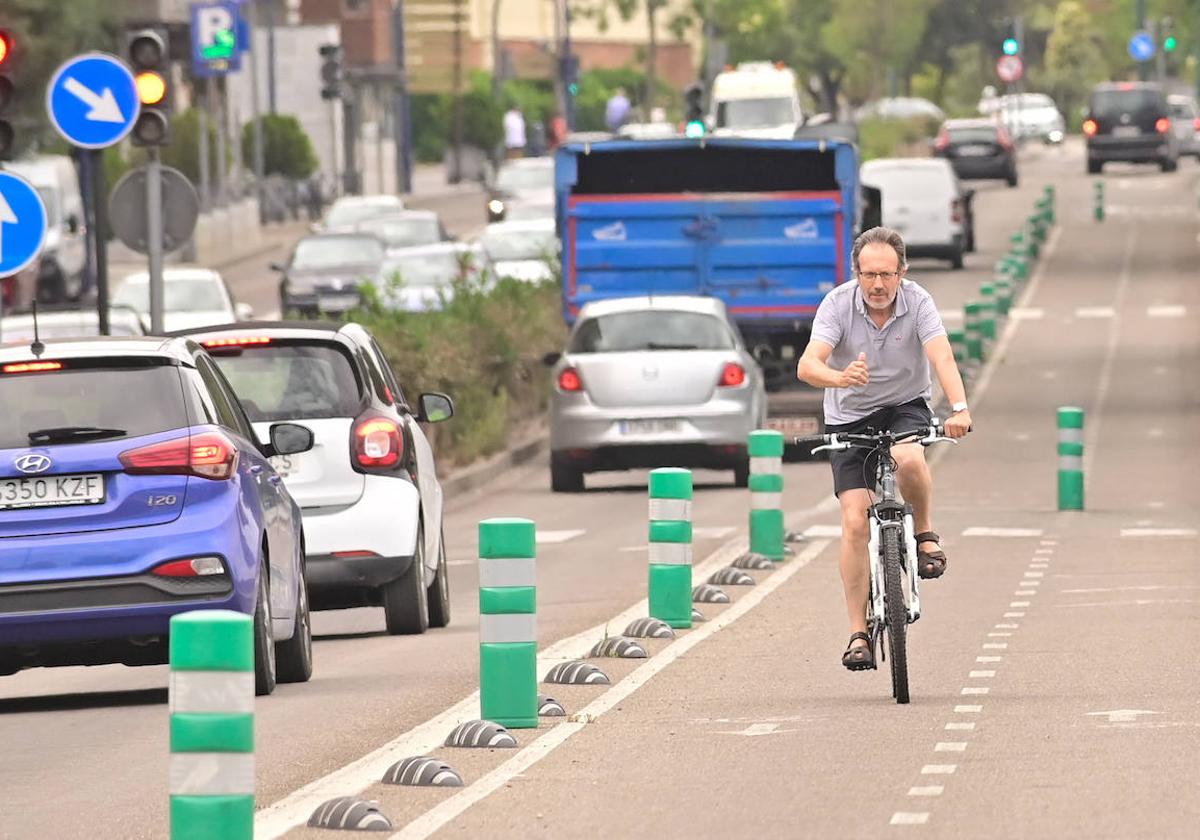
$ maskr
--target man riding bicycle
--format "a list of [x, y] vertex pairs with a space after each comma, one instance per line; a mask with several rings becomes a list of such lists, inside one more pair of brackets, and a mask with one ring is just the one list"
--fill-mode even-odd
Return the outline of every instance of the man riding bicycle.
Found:
[[[863, 433], [868, 429], [905, 432], [930, 425], [931, 363], [953, 412], [945, 422], [945, 435], [961, 439], [972, 428], [964, 387], [945, 329], [931, 294], [905, 276], [907, 269], [904, 239], [894, 230], [878, 226], [862, 233], [852, 247], [852, 264], [858, 283], [845, 283], [827, 294], [817, 310], [809, 343], [798, 364], [797, 377], [812, 386], [823, 388], [825, 425], [827, 433]], [[850, 670], [866, 670], [875, 667], [867, 629], [869, 511], [876, 457], [859, 448], [830, 453], [835, 494], [840, 502], [843, 534], [839, 561], [852, 633], [841, 663]], [[914, 442], [894, 446], [891, 451], [898, 467], [897, 478], [902, 496], [912, 507], [918, 554], [918, 573], [923, 580], [942, 576], [948, 561], [932, 528], [932, 482], [922, 445]]]

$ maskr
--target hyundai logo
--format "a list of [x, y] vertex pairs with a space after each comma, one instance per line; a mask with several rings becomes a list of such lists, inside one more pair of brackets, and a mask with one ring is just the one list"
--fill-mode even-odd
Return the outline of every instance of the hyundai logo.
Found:
[[15, 459], [14, 463], [17, 469], [26, 474], [39, 474], [48, 470], [52, 465], [52, 461], [48, 456], [39, 454], [26, 454]]

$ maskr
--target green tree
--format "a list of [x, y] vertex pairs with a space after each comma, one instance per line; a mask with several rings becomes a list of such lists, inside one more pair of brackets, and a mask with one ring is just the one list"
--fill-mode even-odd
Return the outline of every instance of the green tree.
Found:
[[[297, 119], [292, 115], [266, 114], [261, 117], [263, 137], [264, 171], [265, 175], [278, 175], [292, 179], [306, 178], [317, 169], [317, 160], [310, 140]], [[254, 169], [254, 122], [249, 122], [243, 128], [241, 144], [243, 164], [249, 169]]]
[[[198, 109], [190, 108], [184, 111], [173, 114], [171, 120], [171, 136], [170, 143], [162, 148], [161, 157], [163, 164], [178, 169], [195, 185], [200, 184], [199, 119], [200, 113]], [[211, 118], [208, 123], [208, 143], [210, 179], [214, 177], [217, 170], [217, 134], [214, 122]]]
[[1053, 28], [1047, 44], [1045, 74], [1051, 93], [1062, 112], [1069, 117], [1073, 116], [1092, 85], [1104, 78], [1107, 70], [1101, 56], [1101, 37], [1083, 4], [1074, 0], [1064, 0], [1058, 7]]
[[918, 52], [934, 0], [861, 0], [852, 4], [838, 3], [833, 14], [821, 31], [822, 39], [830, 51], [851, 58], [847, 82], [851, 85], [850, 95], [854, 100], [861, 101], [886, 93], [885, 83], [890, 72], [907, 90], [909, 80], [920, 64]]

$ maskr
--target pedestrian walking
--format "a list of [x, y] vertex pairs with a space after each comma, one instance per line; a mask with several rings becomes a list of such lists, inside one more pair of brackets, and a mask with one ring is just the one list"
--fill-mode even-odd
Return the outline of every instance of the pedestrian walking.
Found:
[[610, 132], [616, 132], [626, 121], [630, 112], [631, 104], [623, 87], [619, 87], [608, 101], [606, 107], [606, 124]]
[[506, 153], [507, 159], [513, 159], [522, 157], [527, 144], [525, 119], [520, 109], [514, 104], [505, 114], [503, 119]]

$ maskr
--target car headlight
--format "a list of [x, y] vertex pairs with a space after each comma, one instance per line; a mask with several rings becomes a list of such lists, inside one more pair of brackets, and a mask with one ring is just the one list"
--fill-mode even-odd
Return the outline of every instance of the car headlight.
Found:
[[488, 204], [488, 208], [491, 213], [498, 215], [503, 213], [505, 207], [504, 202], [499, 199], [491, 199]]

